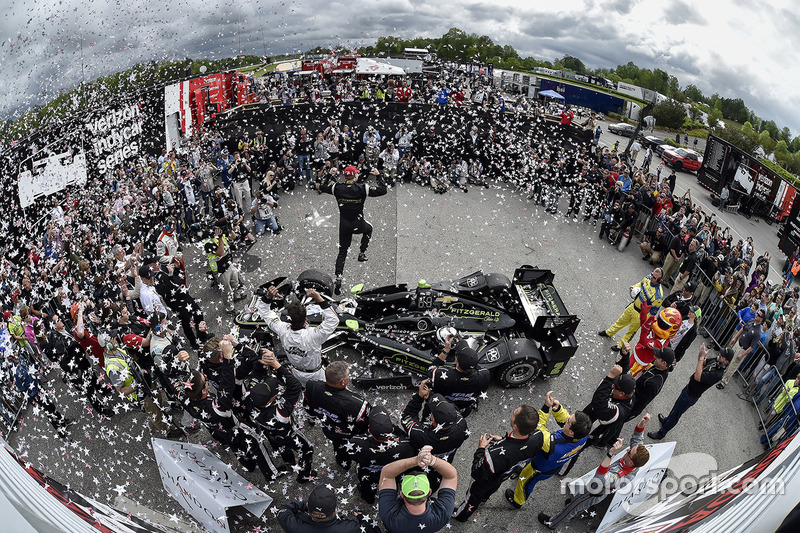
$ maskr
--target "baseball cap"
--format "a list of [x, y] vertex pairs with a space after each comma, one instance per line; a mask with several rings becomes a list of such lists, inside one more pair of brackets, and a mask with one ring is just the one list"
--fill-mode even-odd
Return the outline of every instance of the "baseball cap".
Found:
[[153, 271], [150, 266], [146, 265], [142, 265], [139, 269], [138, 273], [140, 278], [144, 278], [149, 279], [153, 277]]
[[457, 421], [459, 415], [455, 405], [448, 401], [441, 394], [433, 394], [430, 398], [428, 403], [432, 414], [434, 417], [437, 424], [442, 425], [448, 425]]
[[407, 475], [403, 477], [401, 484], [401, 492], [406, 498], [415, 499], [426, 497], [430, 490], [430, 484], [426, 475], [422, 474], [416, 475]]
[[466, 371], [474, 369], [478, 363], [478, 356], [476, 351], [468, 345], [468, 344], [465, 340], [461, 340], [456, 346], [456, 359], [461, 369]]
[[733, 348], [727, 347], [721, 350], [719, 355], [723, 357], [730, 362], [733, 358], [734, 354]]
[[619, 376], [614, 380], [614, 384], [616, 388], [625, 394], [628, 395], [633, 393], [635, 389], [635, 380], [629, 373], [624, 373]]
[[354, 166], [351, 165], [344, 168], [343, 173], [346, 175], [350, 175], [352, 176], [360, 174], [360, 171]]
[[336, 510], [337, 499], [335, 493], [329, 488], [323, 485], [318, 485], [311, 493], [307, 501], [307, 511], [312, 517], [323, 518], [333, 515]]
[[717, 259], [717, 260], [721, 262], [724, 261], [725, 258], [724, 255], [720, 254], [716, 257]]
[[685, 284], [683, 290], [686, 292], [693, 293], [696, 289], [696, 285], [694, 282], [690, 281]]
[[277, 393], [279, 381], [276, 377], [272, 376], [253, 386], [250, 392], [250, 398], [254, 406], [259, 407], [265, 406]]
[[659, 358], [663, 360], [668, 364], [672, 364], [675, 359], [675, 354], [672, 348], [667, 346], [668, 347], [658, 348], [653, 350], [655, 357]]
[[690, 312], [694, 313], [696, 317], [697, 318], [701, 318], [702, 314], [701, 308], [699, 306], [693, 305], [691, 306], [690, 307]]
[[393, 433], [394, 427], [388, 414], [383, 406], [374, 406], [370, 412], [369, 417], [369, 431], [374, 438], [383, 440], [390, 438]]

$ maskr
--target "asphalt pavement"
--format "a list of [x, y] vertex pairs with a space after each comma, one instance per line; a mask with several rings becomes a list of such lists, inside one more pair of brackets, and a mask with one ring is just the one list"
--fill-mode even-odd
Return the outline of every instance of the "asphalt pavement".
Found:
[[[428, 188], [405, 184], [396, 186], [384, 197], [367, 199], [366, 214], [375, 228], [366, 263], [356, 262], [358, 235], [351, 248], [345, 270], [345, 286], [363, 282], [368, 287], [398, 283], [455, 278], [479, 270], [510, 275], [523, 263], [555, 271], [555, 285], [568, 310], [582, 319], [576, 336], [580, 347], [561, 376], [517, 389], [501, 389], [493, 384], [488, 397], [468, 419], [471, 435], [453, 461], [459, 472], [458, 503], [462, 500], [468, 484], [472, 456], [480, 434], [508, 432], [511, 412], [522, 403], [540, 407], [548, 389], [571, 411], [583, 408], [616, 358], [609, 341], [596, 335], [615, 321], [629, 301], [628, 287], [650, 272], [650, 266], [641, 261], [635, 241], [623, 253], [598, 238], [598, 227], [565, 219], [562, 210], [555, 217], [505, 185], [435, 194]], [[66, 447], [52, 433], [46, 420], [30, 411], [10, 441], [33, 464], [63, 482], [110, 505], [118, 495], [185, 521], [188, 517], [163, 489], [149, 442], [151, 434], [144, 413], [126, 413], [102, 422], [77, 402], [53, 372], [49, 378], [65, 414], [79, 420], [72, 430], [74, 442]], [[280, 275], [294, 276], [310, 267], [332, 273], [337, 249], [338, 212], [333, 197], [302, 189], [282, 195], [278, 212], [285, 231], [279, 235], [262, 237], [245, 260], [247, 283], [252, 287]], [[722, 472], [752, 458], [762, 451], [756, 430], [757, 418], [750, 405], [736, 398], [739, 385], [734, 381], [725, 391], [710, 390], [667, 437], [676, 441], [675, 455], [702, 458], [694, 472], [699, 475], [707, 464]], [[560, 511], [565, 496], [556, 477], [538, 484], [524, 509], [512, 511], [499, 490], [463, 525], [451, 522], [452, 531], [544, 531], [535, 518], [540, 510], [550, 514]], [[349, 517], [355, 510], [375, 515], [377, 511], [359, 500], [354, 472], [344, 473], [332, 463], [333, 455], [318, 427], [312, 427], [300, 417], [304, 430], [318, 449], [313, 460], [321, 481], [341, 488], [340, 516]], [[198, 246], [186, 246], [191, 293], [200, 299], [212, 328], [220, 335], [232, 329], [232, 316], [224, 313], [220, 292], [204, 279], [205, 261]], [[233, 457], [212, 443], [205, 429], [190, 438], [192, 442], [207, 443], [246, 478], [273, 495], [277, 504], [305, 497], [310, 489], [287, 479], [267, 485], [260, 473], [243, 473]], [[676, 368], [649, 409], [654, 418], [647, 430], [659, 429], [655, 414], [667, 413], [694, 370], [699, 339]], [[775, 226], [716, 211], [717, 217], [741, 236], [753, 235], [758, 250], [776, 250]], [[397, 422], [410, 393], [362, 391], [373, 404], [385, 404]], [[694, 174], [678, 173], [678, 194], [690, 188], [695, 199], [711, 208], [708, 193], [698, 186]], [[606, 452], [591, 448], [582, 454], [571, 474], [579, 476], [598, 466]], [[268, 510], [263, 521], [240, 518], [233, 520], [233, 531], [246, 531], [258, 526], [277, 532], [278, 526]], [[345, 349], [336, 354], [352, 363], [354, 376], [370, 372], [367, 364], [355, 350]], [[593, 531], [601, 518], [572, 521], [561, 529], [574, 532]], [[612, 145], [616, 137], [606, 132], [601, 142]], [[627, 441], [633, 429], [634, 421], [621, 432]]]

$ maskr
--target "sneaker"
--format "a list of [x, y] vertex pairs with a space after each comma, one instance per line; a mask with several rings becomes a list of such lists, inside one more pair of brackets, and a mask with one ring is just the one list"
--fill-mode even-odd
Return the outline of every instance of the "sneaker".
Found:
[[368, 261], [366, 254], [363, 252], [358, 254], [358, 261], [360, 262], [364, 262]]
[[616, 346], [614, 346], [610, 348], [612, 352], [620, 352], [621, 348], [620, 347], [615, 345]]
[[547, 527], [552, 530], [553, 528], [551, 524], [551, 517], [543, 512], [540, 512], [537, 517], [538, 521], [543, 525]]
[[576, 216], [574, 217], [572, 218], [574, 219], [572, 219], [574, 223], [577, 223], [578, 221], [578, 217]]
[[649, 257], [647, 256], [643, 256], [642, 259], [642, 261], [648, 261], [649, 259]]
[[606, 330], [600, 330], [599, 332], [598, 330], [598, 335], [602, 337], [611, 337], [607, 334]]
[[725, 384], [721, 383], [718, 383], [716, 386], [717, 389], [722, 390], [725, 388]]
[[337, 275], [334, 284], [334, 294], [338, 296], [339, 295], [341, 294], [342, 279], [341, 275]]
[[513, 489], [509, 488], [505, 490], [505, 497], [508, 502], [511, 506], [511, 507], [515, 509], [519, 509], [523, 506], [522, 505], [516, 502], [514, 498], [514, 494], [515, 492]]

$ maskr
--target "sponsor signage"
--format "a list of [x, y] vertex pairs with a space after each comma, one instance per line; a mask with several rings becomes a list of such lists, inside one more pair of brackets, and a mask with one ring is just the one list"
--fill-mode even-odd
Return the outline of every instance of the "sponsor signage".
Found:
[[164, 488], [184, 509], [209, 530], [221, 533], [230, 532], [227, 516], [227, 508], [241, 506], [259, 518], [272, 502], [272, 498], [233, 471], [229, 466], [202, 445], [153, 438], [152, 446]]

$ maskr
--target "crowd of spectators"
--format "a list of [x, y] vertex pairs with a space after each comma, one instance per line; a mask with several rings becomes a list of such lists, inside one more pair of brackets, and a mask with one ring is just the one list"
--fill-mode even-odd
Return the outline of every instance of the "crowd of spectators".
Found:
[[[314, 480], [313, 445], [292, 425], [294, 407], [306, 387], [304, 403], [311, 417], [319, 418], [344, 470], [352, 459], [360, 465], [362, 499], [394, 507], [380, 517], [407, 525], [425, 504], [425, 524], [444, 526], [454, 509], [456, 481], [447, 464], [466, 437], [466, 411], [422, 385], [405, 410], [401, 429], [387, 415], [347, 389], [349, 370], [343, 361], [304, 370], [304, 380], [287, 370], [268, 348], [256, 351], [205, 322], [204, 302], [192, 296], [210, 284], [229, 312], [248, 290], [236, 260], [260, 238], [283, 231], [277, 215], [282, 194], [297, 189], [316, 190], [337, 177], [336, 169], [351, 164], [363, 172], [377, 165], [387, 182], [416, 182], [438, 192], [504, 183], [567, 222], [599, 225], [599, 237], [620, 245], [641, 235], [642, 259], [664, 267], [664, 281], [673, 277], [676, 293], [689, 288], [705, 319], [701, 333], [722, 345], [753, 317], [763, 318], [762, 348], [747, 353], [757, 362], [757, 384], [747, 394], [760, 394], [767, 381], [799, 372], [779, 358], [795, 344], [798, 291], [788, 274], [783, 287], [768, 282], [769, 253], [756, 257], [751, 238], [733, 243], [730, 231], [692, 201], [691, 193], [675, 196], [675, 175], [650, 172], [651, 152], [641, 162], [608, 146], [575, 140], [570, 109], [548, 128], [537, 128], [540, 112], [522, 97], [507, 105], [501, 92], [462, 80], [439, 80], [414, 88], [392, 81], [375, 89], [374, 97], [401, 102], [424, 101], [444, 108], [470, 106], [497, 115], [489, 124], [469, 117], [445, 124], [401, 124], [388, 131], [369, 126], [358, 132], [333, 117], [318, 131], [287, 128], [277, 141], [268, 141], [258, 127], [230, 139], [213, 129], [183, 140], [174, 149], [92, 180], [81, 190], [70, 190], [49, 214], [40, 239], [31, 238], [15, 263], [2, 260], [3, 354], [4, 396], [15, 389], [43, 409], [60, 439], [72, 442], [67, 429], [73, 421], [59, 413], [59, 403], [41, 377], [52, 370], [66, 381], [92, 416], [110, 418], [125, 410], [144, 408], [157, 430], [176, 440], [205, 428], [212, 438], [234, 450], [245, 470], [259, 468], [268, 481], [294, 471], [300, 484]], [[541, 451], [550, 437], [530, 405], [516, 407], [508, 435], [482, 434], [473, 465], [473, 481], [456, 518], [464, 520], [507, 479]], [[541, 412], [552, 411], [568, 440], [585, 443], [590, 424], [601, 415], [572, 417], [549, 397]], [[307, 504], [283, 509], [278, 519], [308, 512], [312, 521], [335, 521], [335, 500], [321, 488]], [[394, 508], [396, 487], [378, 474], [387, 466], [395, 474], [417, 466], [432, 475], [400, 489], [405, 510]], [[348, 418], [338, 419], [331, 406], [317, 407], [308, 392], [317, 388], [342, 398]], [[330, 92], [336, 100], [373, 97], [371, 89], [343, 81]], [[184, 262], [183, 246], [201, 241], [210, 272]], [[608, 403], [611, 386], [623, 387], [616, 371], [592, 403]], [[647, 461], [643, 452], [620, 463], [623, 477]], [[461, 347], [458, 371], [474, 371], [469, 348]], [[277, 101], [294, 97], [286, 86], [267, 88]], [[387, 446], [401, 450], [410, 461], [389, 467], [398, 456], [383, 453]], [[597, 126], [593, 112], [581, 125], [593, 140]], [[448, 446], [437, 446], [442, 433], [452, 432]], [[635, 429], [639, 443], [649, 416]], [[317, 385], [307, 388], [308, 374], [316, 375]], [[438, 500], [427, 500], [432, 491], [441, 486]], [[276, 467], [272, 459], [280, 454], [285, 464]]]

